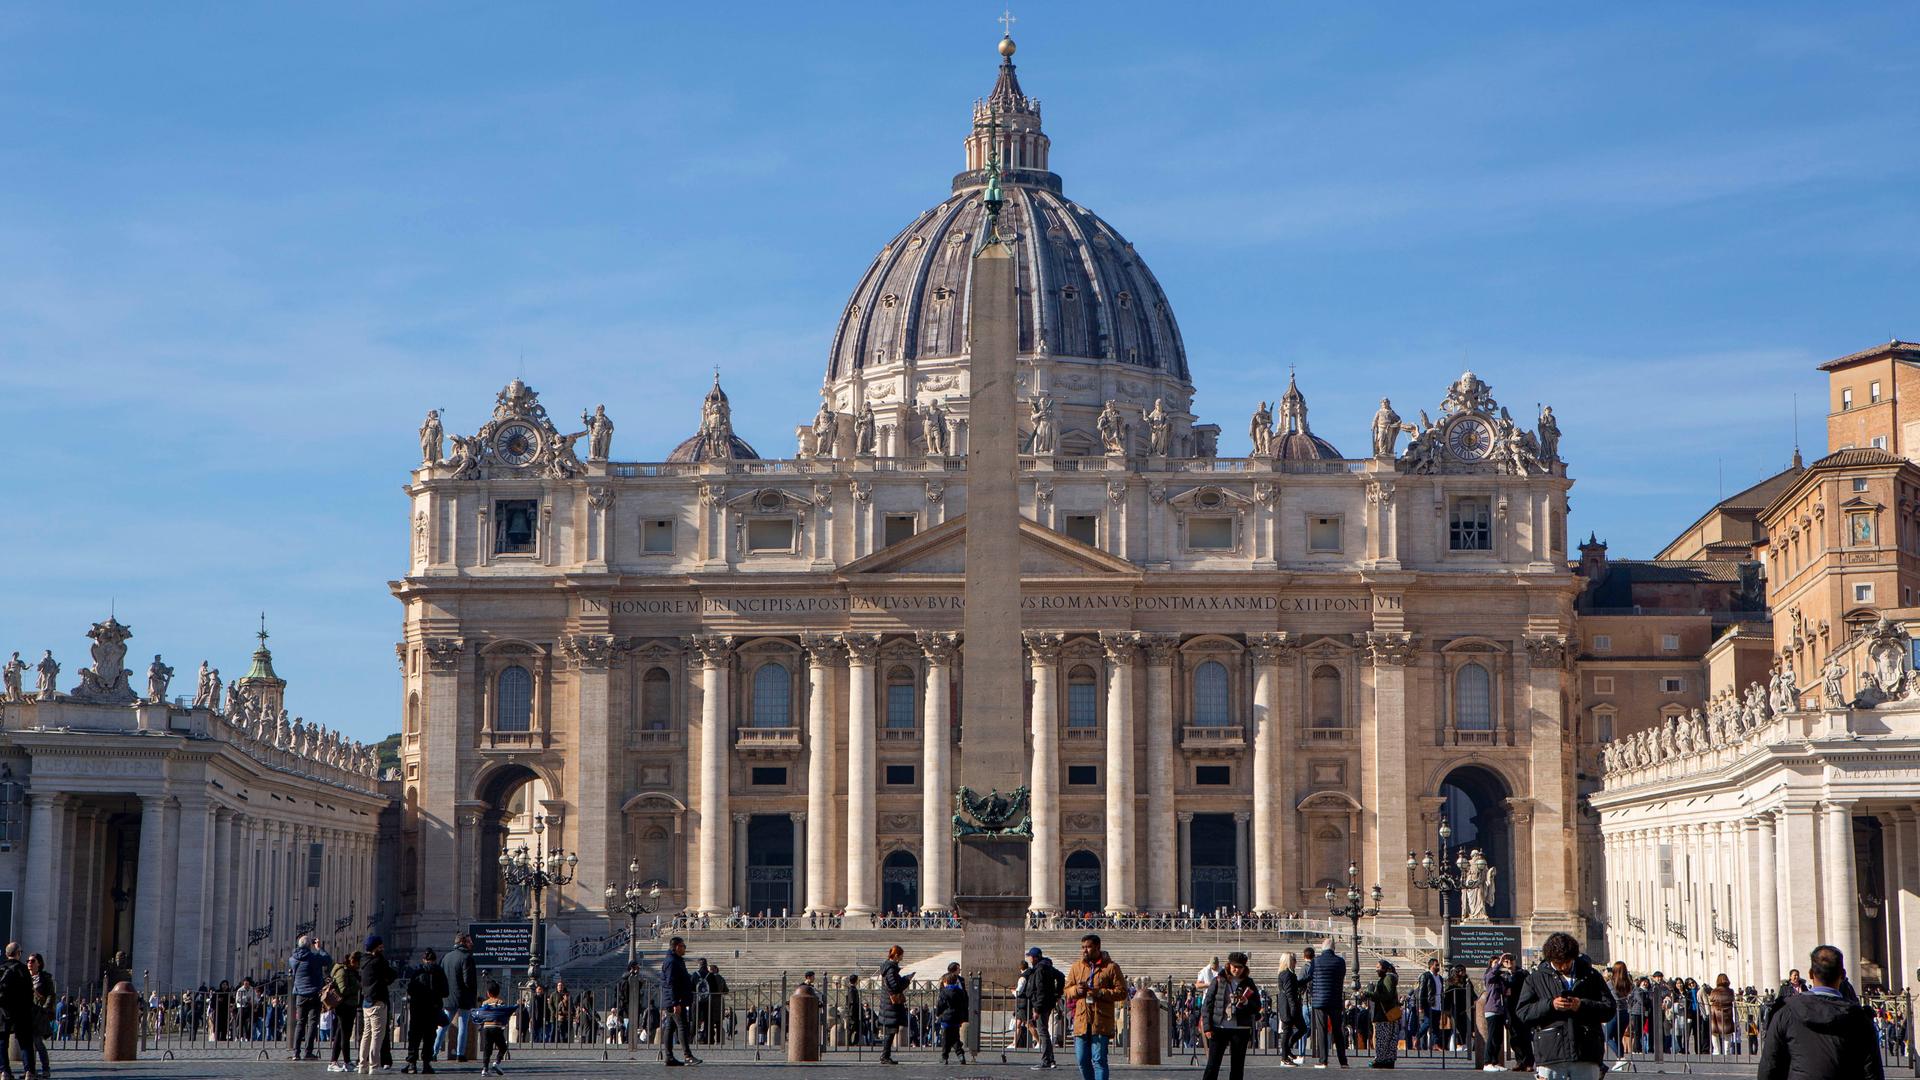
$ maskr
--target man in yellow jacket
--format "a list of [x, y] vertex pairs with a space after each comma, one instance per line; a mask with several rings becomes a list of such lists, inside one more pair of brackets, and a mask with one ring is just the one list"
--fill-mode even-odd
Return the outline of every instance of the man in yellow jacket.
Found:
[[1072, 965], [1067, 977], [1064, 997], [1074, 1003], [1073, 1030], [1077, 1063], [1083, 1080], [1109, 1080], [1108, 1050], [1110, 1041], [1117, 1033], [1116, 1006], [1128, 998], [1127, 984], [1119, 966], [1104, 952], [1099, 935], [1089, 934], [1081, 939], [1081, 958]]

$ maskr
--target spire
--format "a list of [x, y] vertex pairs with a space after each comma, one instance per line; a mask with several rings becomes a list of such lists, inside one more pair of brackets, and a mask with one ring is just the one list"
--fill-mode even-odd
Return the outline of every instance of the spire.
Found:
[[1040, 101], [1026, 95], [1019, 84], [1013, 59], [1017, 47], [1009, 31], [1014, 18], [1009, 11], [1000, 18], [1006, 31], [996, 47], [1001, 59], [996, 80], [989, 96], [974, 103], [972, 131], [966, 139], [966, 170], [955, 179], [955, 189], [981, 186], [989, 181], [989, 165], [997, 162], [1002, 179], [1008, 182], [1049, 183], [1048, 166], [1049, 141], [1041, 129]]
[[1307, 419], [1307, 406], [1303, 395], [1297, 386], [1294, 374], [1290, 368], [1289, 385], [1280, 402], [1279, 431], [1285, 433], [1311, 434]]
[[252, 663], [247, 673], [242, 677], [243, 681], [248, 680], [270, 680], [276, 682], [280, 681], [272, 666], [272, 657], [266, 643], [269, 636], [265, 623], [265, 616], [263, 611], [260, 617], [260, 627], [256, 634], [259, 644], [252, 656]]

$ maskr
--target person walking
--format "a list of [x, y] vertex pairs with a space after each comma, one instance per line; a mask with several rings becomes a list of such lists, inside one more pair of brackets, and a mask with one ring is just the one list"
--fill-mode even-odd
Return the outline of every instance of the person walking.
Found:
[[[686, 943], [683, 938], [676, 936], [670, 940], [668, 958], [663, 962], [662, 985], [666, 992], [669, 1015], [665, 1018], [664, 1061], [665, 1066], [696, 1065], [703, 1063], [692, 1051], [692, 1024], [691, 1013], [695, 1004], [695, 983], [685, 964]], [[675, 1058], [674, 1045], [676, 1034], [680, 1040], [685, 1061]]]
[[364, 1075], [382, 1067], [381, 1054], [387, 1035], [390, 1008], [389, 989], [398, 975], [385, 955], [383, 939], [378, 935], [369, 935], [364, 939], [360, 967], [362, 1033], [358, 1057], [359, 1071]]
[[1613, 999], [1614, 1013], [1605, 1030], [1617, 1059], [1612, 1069], [1622, 1069], [1628, 1065], [1633, 1033], [1631, 1009], [1636, 989], [1624, 961], [1614, 961], [1605, 977]]
[[457, 933], [454, 947], [439, 961], [448, 987], [442, 1004], [449, 1018], [436, 1043], [436, 1052], [444, 1061], [470, 1061], [469, 1035], [471, 1026], [470, 1010], [476, 1007], [478, 1000], [477, 967], [472, 954], [472, 939], [468, 933]]
[[433, 1073], [433, 1049], [437, 1035], [447, 1020], [444, 1003], [450, 994], [447, 977], [434, 950], [427, 949], [409, 975], [407, 983], [407, 1029], [408, 1041], [406, 1063], [401, 1072]]
[[[31, 1030], [33, 1048], [36, 1052], [39, 1066], [37, 1076], [42, 1080], [52, 1076], [46, 1043], [55, 1033], [54, 1021], [58, 992], [52, 976], [46, 969], [44, 957], [39, 952], [27, 956], [26, 965], [31, 982], [34, 1013], [34, 1024]], [[25, 1063], [31, 1072], [34, 1058], [26, 1058]]]
[[901, 972], [900, 961], [904, 954], [902, 947], [895, 944], [889, 948], [886, 959], [881, 966], [879, 976], [883, 996], [880, 1011], [880, 1025], [883, 1033], [881, 1054], [878, 1060], [886, 1064], [898, 1064], [893, 1052], [900, 1029], [906, 1022], [906, 992], [911, 983], [911, 974]]
[[1884, 1072], [1871, 1011], [1846, 998], [1842, 988], [1845, 982], [1844, 958], [1839, 949], [1824, 944], [1811, 952], [1805, 985], [1781, 1001], [1763, 1037], [1757, 1080], [1883, 1080]]
[[1083, 1080], [1110, 1080], [1109, 1043], [1118, 1033], [1115, 1006], [1128, 998], [1128, 987], [1120, 968], [1104, 950], [1098, 934], [1087, 934], [1081, 940], [1081, 955], [1066, 975], [1065, 998], [1073, 1003], [1073, 1026], [1076, 1060]]
[[1472, 1050], [1475, 1030], [1474, 1021], [1474, 1008], [1479, 996], [1471, 981], [1464, 964], [1456, 963], [1452, 968], [1444, 992], [1446, 1015], [1445, 1023], [1450, 1027], [1451, 1049]]
[[1201, 1027], [1208, 1051], [1207, 1062], [1201, 1080], [1217, 1080], [1223, 1058], [1230, 1058], [1229, 1080], [1243, 1080], [1246, 1053], [1259, 1010], [1258, 988], [1250, 976], [1248, 958], [1245, 953], [1236, 951], [1229, 954], [1225, 968], [1215, 976], [1202, 995], [1200, 1009]]
[[320, 996], [333, 964], [333, 959], [315, 939], [301, 934], [289, 958], [288, 969], [291, 979], [290, 991], [294, 1037], [290, 1060], [317, 1060], [317, 1029], [320, 1010]]
[[1706, 993], [1706, 1011], [1711, 1033], [1713, 1053], [1717, 1055], [1729, 1054], [1729, 1046], [1735, 1031], [1734, 1005], [1736, 997], [1726, 973], [1720, 973], [1716, 978], [1714, 987]]
[[1336, 951], [1332, 941], [1328, 940], [1317, 954], [1311, 949], [1307, 949], [1310, 1004], [1313, 1010], [1313, 1047], [1317, 1060], [1316, 1068], [1327, 1068], [1330, 1047], [1337, 1055], [1339, 1065], [1345, 1069], [1348, 1064], [1346, 1053], [1346, 1026], [1343, 1012], [1346, 962]]
[[1404, 1016], [1399, 996], [1396, 969], [1389, 961], [1383, 959], [1378, 962], [1376, 978], [1365, 993], [1374, 1042], [1374, 1057], [1369, 1067], [1379, 1069], [1393, 1069], [1396, 1065], [1400, 1022]]
[[1615, 1010], [1610, 989], [1589, 960], [1581, 954], [1578, 942], [1569, 934], [1560, 931], [1549, 935], [1541, 947], [1541, 964], [1524, 979], [1512, 1012], [1530, 1034], [1531, 1055], [1538, 1080], [1600, 1080], [1604, 1072], [1605, 1048], [1603, 1026]]
[[1488, 966], [1483, 982], [1481, 1008], [1485, 1031], [1486, 1063], [1482, 1070], [1490, 1072], [1506, 1071], [1506, 1032], [1511, 995], [1514, 991], [1510, 955], [1504, 954]]
[[361, 953], [349, 952], [343, 961], [336, 963], [330, 977], [328, 987], [322, 994], [322, 1007], [330, 1007], [334, 1015], [332, 1050], [328, 1072], [354, 1072], [355, 1048], [354, 1033], [360, 1012], [361, 996], [360, 969]]
[[863, 1046], [867, 1043], [864, 1011], [859, 984], [858, 972], [849, 974], [846, 978], [846, 1010], [845, 1027], [847, 1044], [851, 1046]]
[[479, 1001], [473, 1011], [473, 1019], [478, 1023], [482, 1053], [481, 1075], [502, 1075], [500, 1064], [507, 1056], [507, 1026], [517, 1007], [501, 998], [501, 985], [496, 981], [488, 984], [485, 997]]
[[941, 1031], [941, 1062], [948, 1065], [951, 1054], [957, 1054], [961, 1065], [966, 1065], [965, 1047], [961, 1044], [962, 1025], [970, 1018], [970, 999], [962, 976], [957, 972], [949, 972], [944, 977], [943, 984], [936, 999], [935, 1018]]
[[1281, 1029], [1281, 1057], [1283, 1066], [1294, 1066], [1300, 1063], [1299, 1044], [1306, 1030], [1301, 1011], [1306, 987], [1296, 971], [1297, 960], [1293, 952], [1283, 952], [1280, 957], [1280, 969], [1274, 1006], [1280, 1017]]
[[1036, 1040], [1040, 1053], [1040, 1062], [1031, 1068], [1037, 1070], [1058, 1068], [1055, 1056], [1053, 1021], [1064, 994], [1066, 980], [1064, 975], [1038, 947], [1030, 947], [1027, 954], [1032, 967], [1029, 979], [1031, 1015]]
[[1416, 985], [1413, 1000], [1418, 1025], [1414, 1033], [1413, 1045], [1417, 1048], [1434, 1049], [1441, 1043], [1441, 1018], [1444, 1014], [1443, 996], [1445, 980], [1440, 958], [1434, 957], [1429, 960]]

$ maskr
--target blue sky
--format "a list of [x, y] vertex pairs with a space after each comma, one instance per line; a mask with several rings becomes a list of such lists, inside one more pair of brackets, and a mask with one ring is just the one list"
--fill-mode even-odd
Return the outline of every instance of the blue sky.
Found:
[[[0, 645], [83, 663], [85, 627], [116, 603], [138, 656], [162, 650], [184, 675], [204, 656], [237, 675], [264, 607], [295, 712], [371, 739], [397, 726], [399, 613], [384, 584], [405, 567], [405, 483], [423, 410], [444, 407], [452, 432], [477, 427], [501, 383], [521, 373], [562, 417], [603, 401], [618, 424], [616, 458], [654, 460], [692, 429], [712, 365], [721, 365], [741, 432], [768, 453], [789, 453], [793, 425], [811, 414], [835, 317], [874, 250], [948, 188], [974, 99], [992, 85], [997, 4], [502, 5], [498, 4], [44, 5], [0, 6], [0, 415], [6, 419], [7, 570]], [[1468, 365], [1522, 416], [1542, 399], [1557, 406], [1574, 477], [1574, 528], [1610, 539], [1616, 555], [1648, 555], [1716, 497], [1787, 463], [1795, 392], [1808, 456], [1823, 449], [1821, 360], [1920, 330], [1912, 258], [1920, 216], [1911, 152], [1920, 142], [1920, 5], [1153, 5], [1028, 3], [1015, 10], [1024, 88], [1041, 99], [1065, 189], [1133, 239], [1175, 304], [1199, 389], [1196, 407], [1242, 453], [1245, 415], [1297, 365], [1317, 433], [1356, 454], [1381, 393], [1407, 412], [1433, 404]]]

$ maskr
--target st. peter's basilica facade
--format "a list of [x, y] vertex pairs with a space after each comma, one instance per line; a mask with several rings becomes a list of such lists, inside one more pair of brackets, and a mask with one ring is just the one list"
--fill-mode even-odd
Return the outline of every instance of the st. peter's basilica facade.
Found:
[[952, 901], [949, 781], [969, 744], [957, 721], [967, 666], [959, 609], [966, 507], [968, 272], [990, 170], [998, 166], [1019, 259], [1023, 555], [1030, 775], [1033, 815], [1032, 906], [1051, 911], [1304, 910], [1355, 861], [1363, 883], [1384, 886], [1382, 921], [1438, 925], [1433, 896], [1408, 887], [1407, 851], [1431, 848], [1440, 816], [1502, 871], [1492, 911], [1537, 931], [1575, 924], [1583, 895], [1574, 822], [1577, 738], [1568, 644], [1580, 582], [1567, 568], [1566, 479], [1551, 409], [1518, 424], [1480, 379], [1436, 373], [1410, 423], [1383, 400], [1361, 454], [1348, 457], [1308, 427], [1306, 400], [1291, 380], [1277, 404], [1249, 403], [1252, 456], [1219, 457], [1219, 429], [1191, 413], [1194, 385], [1169, 300], [1130, 243], [1062, 192], [1036, 102], [1019, 88], [1008, 39], [992, 95], [977, 103], [953, 193], [893, 236], [861, 278], [835, 332], [818, 414], [796, 418], [797, 453], [767, 459], [738, 437], [717, 380], [695, 433], [660, 462], [621, 461], [603, 411], [574, 435], [517, 379], [470, 435], [448, 436], [430, 416], [411, 481], [411, 562], [392, 590], [405, 609], [401, 906], [422, 941], [497, 914], [506, 900], [494, 869], [515, 802], [544, 817], [546, 843], [579, 853], [578, 877], [547, 905], [575, 933], [604, 930], [602, 890], [635, 863], [674, 909], [782, 913], [946, 908]]

